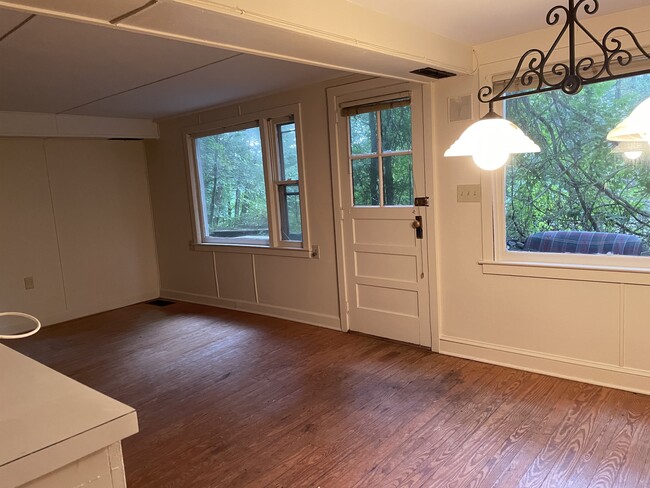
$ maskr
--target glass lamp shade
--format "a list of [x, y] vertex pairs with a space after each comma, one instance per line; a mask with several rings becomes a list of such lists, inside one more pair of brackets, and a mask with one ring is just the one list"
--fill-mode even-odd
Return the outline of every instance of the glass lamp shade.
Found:
[[642, 155], [643, 153], [640, 151], [628, 151], [624, 153], [624, 156], [629, 160], [633, 161], [639, 159]]
[[635, 108], [630, 115], [609, 132], [607, 138], [609, 141], [628, 142], [639, 142], [643, 141], [650, 142], [650, 97]]
[[471, 156], [478, 167], [485, 170], [495, 170], [503, 166], [511, 154], [540, 152], [540, 148], [513, 123], [504, 119], [491, 110], [485, 117], [473, 124], [462, 133], [460, 137], [445, 153], [445, 157], [464, 156]]
[[650, 146], [647, 142], [643, 141], [622, 141], [617, 143], [615, 147], [612, 151], [614, 153], [623, 154], [623, 156], [629, 160], [636, 160], [640, 158], [644, 153], [650, 153]]

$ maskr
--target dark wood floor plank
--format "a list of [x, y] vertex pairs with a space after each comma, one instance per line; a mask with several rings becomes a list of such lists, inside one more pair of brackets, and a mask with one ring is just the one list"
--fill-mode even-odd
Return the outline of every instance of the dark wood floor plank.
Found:
[[647, 410], [646, 405], [635, 402], [628, 402], [627, 407], [624, 412], [625, 422], [612, 439], [608, 447], [607, 451], [601, 459], [601, 463], [588, 486], [590, 488], [602, 488], [617, 485], [616, 481], [624, 467], [631, 466], [629, 462], [632, 455], [630, 448], [638, 437], [639, 432], [644, 428], [643, 422], [647, 417]]
[[536, 375], [528, 375], [525, 380], [529, 387], [522, 390], [520, 395], [513, 394], [481, 427], [471, 439], [459, 446], [458, 452], [431, 475], [425, 483], [435, 484], [438, 475], [444, 472], [444, 478], [453, 479], [449, 484], [449, 488], [484, 485], [490, 486], [490, 474], [499, 460], [507, 461], [513, 457], [529, 435], [535, 428], [551, 405], [546, 402], [549, 394], [558, 383], [553, 379]]
[[542, 486], [547, 478], [570, 446], [573, 440], [573, 435], [576, 430], [581, 428], [583, 423], [592, 414], [592, 409], [604, 401], [610, 390], [605, 389], [591, 385], [580, 385], [580, 389], [574, 397], [561, 422], [549, 439], [540, 454], [535, 458], [527, 471], [523, 476], [518, 486], [529, 488], [537, 488]]
[[610, 396], [611, 401], [603, 404], [604, 408], [600, 410], [598, 417], [598, 423], [595, 428], [593, 435], [585, 441], [583, 450], [571, 472], [564, 482], [563, 487], [587, 486], [600, 465], [602, 459], [612, 439], [622, 426], [626, 416], [620, 413], [626, 411], [624, 407], [629, 400], [628, 395], [634, 394], [614, 390]]
[[602, 403], [591, 402], [584, 416], [572, 420], [573, 430], [566, 440], [565, 444], [561, 448], [555, 464], [542, 484], [542, 488], [551, 488], [569, 485], [568, 481], [573, 472], [582, 470], [586, 461], [601, 442], [606, 425], [615, 424], [616, 417], [614, 414], [619, 396], [613, 391], [609, 391]]
[[[386, 404], [393, 401], [403, 404], [408, 400], [402, 396], [409, 385], [425, 370], [432, 384], [439, 383], [438, 375], [448, 367], [446, 358], [440, 357], [435, 362], [429, 361], [433, 367], [428, 369], [424, 364], [415, 368], [405, 366], [419, 366], [425, 357], [409, 364], [405, 363], [390, 368], [379, 382], [365, 380], [371, 388], [357, 401], [344, 401], [339, 403], [320, 415], [303, 420], [292, 433], [295, 439], [306, 437], [310, 443], [337, 450], [335, 458], [341, 455], [343, 447], [338, 443], [342, 440], [349, 444], [350, 440], [350, 432], [349, 425], [362, 425], [363, 429], [354, 429], [356, 443], [362, 438], [367, 436], [367, 432], [372, 430], [379, 415], [385, 421], [391, 421]], [[267, 481], [262, 477], [265, 482], [272, 482], [270, 486], [282, 485], [286, 480], [305, 479], [299, 472], [301, 465], [297, 465], [295, 470], [285, 472], [281, 477]], [[264, 452], [259, 452], [260, 456], [282, 458], [284, 453], [270, 445]], [[251, 482], [250, 486], [267, 486], [259, 481]], [[337, 422], [337, 418], [346, 418], [346, 423]], [[327, 449], [322, 449], [318, 452], [322, 454]], [[384, 424], [383, 428], [391, 428]], [[290, 446], [282, 446], [286, 449]]]
[[462, 423], [463, 428], [435, 450], [429, 450], [426, 455], [428, 459], [417, 470], [413, 470], [407, 478], [400, 481], [400, 486], [427, 486], [435, 483], [438, 477], [451, 480], [455, 486], [462, 486], [485, 459], [490, 451], [495, 448], [501, 438], [508, 435], [516, 425], [522, 422], [526, 415], [527, 401], [531, 397], [539, 401], [543, 398], [543, 389], [534, 390], [539, 379], [538, 375], [518, 371], [513, 372], [513, 376], [497, 387], [499, 394], [494, 396], [486, 405], [484, 409], [476, 412], [471, 420]]
[[[331, 443], [330, 448], [332, 453], [329, 457], [328, 465], [318, 472], [293, 474], [293, 479], [301, 479], [310, 485], [339, 486], [342, 479], [347, 481], [372, 470], [379, 461], [383, 453], [392, 453], [401, 442], [415, 434], [420, 428], [431, 421], [432, 412], [441, 412], [448, 404], [439, 400], [451, 395], [451, 391], [461, 384], [459, 379], [470, 371], [471, 377], [476, 377], [471, 371], [476, 366], [467, 362], [454, 368], [447, 367], [447, 372], [438, 382], [429, 377], [426, 381], [415, 381], [402, 390], [400, 394], [379, 401], [368, 416], [363, 410], [357, 413], [361, 416], [355, 421], [352, 435], [344, 433]], [[275, 482], [273, 486], [280, 486], [292, 479], [288, 474]], [[424, 397], [427, 401], [427, 405], [421, 405]]]
[[448, 488], [573, 487], [650, 488], [650, 397], [434, 354], [421, 349], [364, 336], [350, 335], [277, 319], [182, 303], [162, 308], [141, 304], [47, 328], [34, 337], [8, 345], [86, 384], [137, 408], [142, 432], [123, 442], [129, 488], [232, 488], [299, 487], [322, 488], [444, 487]]
[[451, 415], [434, 418], [422, 431], [418, 432], [417, 445], [411, 446], [405, 450], [407, 455], [402, 462], [389, 472], [385, 470], [376, 470], [366, 486], [415, 486], [413, 477], [427, 476], [431, 472], [427, 468], [428, 462], [433, 462], [440, 456], [446, 456], [451, 447], [460, 443], [473, 434], [478, 427], [505, 399], [504, 391], [520, 372], [504, 369], [499, 371], [491, 378], [477, 385], [476, 390], [470, 393], [471, 401], [464, 403], [462, 407], [455, 411], [451, 410]]

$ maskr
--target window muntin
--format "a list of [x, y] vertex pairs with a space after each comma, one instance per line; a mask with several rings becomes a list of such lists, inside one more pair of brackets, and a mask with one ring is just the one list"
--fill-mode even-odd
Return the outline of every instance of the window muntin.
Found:
[[353, 202], [354, 206], [412, 206], [414, 198], [412, 167], [412, 130], [410, 105], [361, 112], [348, 117], [350, 140], [349, 148]]
[[296, 112], [277, 117], [280, 111], [275, 109], [252, 120], [244, 121], [240, 118], [212, 130], [207, 126], [198, 127], [188, 135], [189, 154], [191, 159], [192, 187], [195, 205], [197, 243], [309, 249], [305, 234], [305, 207], [303, 182], [301, 177], [303, 172], [300, 142], [299, 118]]
[[623, 153], [613, 152], [613, 144], [606, 140], [607, 133], [642, 101], [650, 96], [650, 75], [645, 75], [586, 86], [579, 95], [567, 96], [559, 92], [550, 92], [509, 100], [504, 107], [505, 115], [541, 146], [541, 153], [514, 156], [506, 168], [502, 206], [504, 224], [497, 245], [511, 257], [518, 255], [523, 259], [532, 252], [543, 257], [561, 254], [564, 261], [579, 262], [580, 255], [624, 254], [626, 258], [647, 256], [650, 245], [650, 147], [635, 161], [627, 160]]

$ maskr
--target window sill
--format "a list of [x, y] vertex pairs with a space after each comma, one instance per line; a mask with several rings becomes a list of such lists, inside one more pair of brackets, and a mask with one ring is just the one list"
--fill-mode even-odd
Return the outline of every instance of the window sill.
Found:
[[297, 248], [276, 248], [265, 246], [243, 245], [239, 245], [215, 243], [191, 243], [190, 248], [195, 251], [232, 253], [245, 254], [266, 255], [299, 258], [312, 258], [312, 253], [309, 249]]
[[644, 268], [614, 267], [590, 265], [574, 265], [551, 263], [503, 261], [479, 261], [478, 263], [482, 266], [483, 274], [565, 280], [627, 284], [650, 285], [650, 269]]

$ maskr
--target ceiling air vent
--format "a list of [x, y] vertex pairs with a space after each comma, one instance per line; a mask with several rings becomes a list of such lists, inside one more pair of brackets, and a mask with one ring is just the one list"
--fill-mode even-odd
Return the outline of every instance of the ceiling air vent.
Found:
[[411, 71], [411, 73], [435, 79], [439, 79], [451, 77], [457, 74], [445, 71], [436, 69], [431, 67], [426, 67], [424, 68], [418, 69]]

